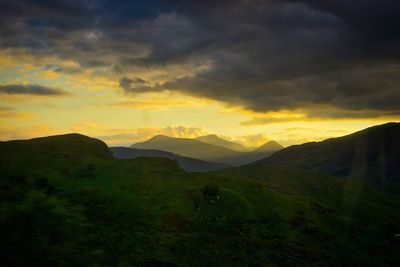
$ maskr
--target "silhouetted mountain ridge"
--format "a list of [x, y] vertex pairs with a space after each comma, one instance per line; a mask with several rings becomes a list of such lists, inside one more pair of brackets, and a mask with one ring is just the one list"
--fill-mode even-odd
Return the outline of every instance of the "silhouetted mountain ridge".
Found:
[[[272, 151], [261, 151], [239, 152], [217, 145], [206, 143], [195, 139], [170, 137], [161, 135], [157, 135], [143, 142], [136, 143], [130, 146], [131, 148], [142, 149], [159, 150], [173, 153], [181, 156], [199, 159], [205, 161], [229, 164], [230, 165], [237, 166], [250, 163], [268, 156], [274, 152]], [[215, 141], [215, 136], [210, 138]]]
[[249, 150], [242, 145], [235, 142], [229, 141], [222, 138], [217, 135], [213, 134], [209, 134], [211, 135], [202, 136], [195, 138], [197, 140], [206, 143], [218, 146], [225, 147], [225, 148], [240, 152], [244, 152]]
[[156, 157], [165, 158], [177, 161], [180, 166], [185, 170], [191, 172], [202, 172], [216, 170], [230, 166], [226, 164], [210, 162], [188, 157], [183, 157], [179, 155], [168, 152], [157, 150], [137, 149], [133, 148], [121, 147], [110, 147], [111, 152], [115, 158], [126, 159], [132, 159], [140, 157]]
[[103, 141], [83, 135], [75, 133], [68, 133], [70, 134], [57, 135], [46, 137], [35, 138], [28, 140], [16, 140], [1, 142], [1, 146], [0, 155], [5, 156], [8, 154], [20, 151], [34, 151], [38, 153], [52, 152], [53, 153], [62, 154], [67, 157], [72, 156], [77, 158], [86, 156], [108, 158], [112, 157], [107, 145]]
[[271, 152], [273, 153], [278, 151], [284, 148], [284, 147], [277, 142], [275, 141], [269, 141], [264, 144], [260, 146], [254, 150], [252, 151], [257, 152]]
[[388, 123], [386, 124], [372, 127], [343, 137], [333, 138], [320, 142], [313, 142], [289, 147], [275, 153], [269, 157], [254, 163], [247, 166], [250, 168], [259, 168], [276, 165], [286, 168], [311, 170], [339, 177], [355, 179], [364, 181], [373, 186], [383, 190], [400, 191], [400, 123]]
[[155, 136], [144, 142], [136, 143], [130, 146], [130, 147], [138, 149], [144, 149], [159, 150], [173, 153], [181, 156], [190, 157], [206, 161], [210, 161], [223, 163], [230, 164], [229, 158], [236, 157], [240, 155], [240, 153], [226, 148], [205, 143], [197, 140], [185, 138], [180, 138], [170, 137], [158, 135], [159, 136]]

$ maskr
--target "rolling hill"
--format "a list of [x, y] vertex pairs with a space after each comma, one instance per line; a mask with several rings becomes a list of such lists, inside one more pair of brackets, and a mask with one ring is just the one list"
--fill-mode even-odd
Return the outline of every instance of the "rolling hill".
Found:
[[32, 154], [30, 151], [34, 151], [39, 158], [41, 153], [54, 153], [54, 157], [72, 156], [78, 158], [92, 156], [106, 158], [112, 158], [111, 153], [105, 143], [97, 139], [92, 138], [76, 133], [60, 135], [46, 137], [36, 138], [29, 140], [17, 140], [2, 142], [0, 142], [1, 146], [0, 155], [3, 159], [16, 154], [20, 155], [25, 153]]
[[329, 139], [321, 142], [313, 142], [289, 147], [273, 154], [272, 156], [249, 165], [248, 168], [255, 168], [260, 169], [270, 166], [282, 166], [286, 168], [310, 170], [319, 172], [334, 176], [362, 181], [382, 190], [400, 192], [400, 144], [399, 140], [400, 132], [400, 123], [390, 123], [373, 127], [342, 137]]
[[127, 159], [131, 159], [141, 157], [156, 157], [165, 158], [177, 161], [180, 166], [185, 170], [189, 172], [198, 172], [211, 171], [227, 167], [230, 165], [219, 163], [209, 162], [187, 157], [183, 157], [172, 153], [156, 150], [137, 149], [124, 147], [110, 147], [112, 154], [115, 158]]
[[162, 158], [115, 159], [102, 141], [74, 134], [21, 141], [0, 142], [0, 262], [2, 266], [215, 266], [398, 266], [400, 262], [400, 248], [395, 236], [400, 230], [400, 199], [396, 196], [379, 192], [356, 181], [349, 181], [313, 172], [292, 170], [273, 167], [239, 171], [227, 173], [187, 173], [174, 161]]

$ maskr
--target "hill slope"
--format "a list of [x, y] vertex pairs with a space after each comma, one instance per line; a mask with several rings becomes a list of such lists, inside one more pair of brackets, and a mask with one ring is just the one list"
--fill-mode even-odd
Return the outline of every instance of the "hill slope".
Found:
[[356, 179], [367, 182], [369, 184], [380, 189], [400, 192], [400, 144], [399, 140], [400, 132], [400, 123], [389, 123], [383, 125], [372, 127], [347, 136], [330, 139], [320, 142], [307, 143], [302, 145], [292, 146], [275, 153], [271, 156], [258, 162], [253, 163], [250, 168], [261, 168], [271, 166], [282, 166], [286, 168], [311, 170], [339, 177]]
[[198, 172], [211, 171], [227, 167], [230, 166], [225, 164], [219, 163], [209, 162], [187, 157], [183, 157], [172, 153], [158, 150], [152, 150], [138, 149], [123, 147], [110, 147], [112, 154], [115, 158], [127, 159], [131, 159], [141, 157], [156, 157], [165, 158], [177, 161], [180, 166], [185, 170], [189, 172]]
[[223, 139], [214, 134], [210, 134], [210, 135], [203, 136], [195, 138], [195, 140], [201, 141], [201, 142], [210, 144], [223, 147], [228, 149], [240, 152], [244, 152], [248, 150], [243, 146], [240, 144]]
[[161, 158], [113, 159], [104, 148], [104, 143], [87, 137], [75, 136], [53, 137], [36, 140], [0, 142], [0, 236], [0, 262], [2, 266], [226, 266], [398, 266], [400, 262], [400, 247], [394, 235], [400, 231], [400, 201], [398, 197], [382, 193], [356, 182], [303, 171], [293, 171], [277, 168], [264, 168], [262, 172], [255, 170], [230, 172], [189, 174], [182, 170], [174, 161]]

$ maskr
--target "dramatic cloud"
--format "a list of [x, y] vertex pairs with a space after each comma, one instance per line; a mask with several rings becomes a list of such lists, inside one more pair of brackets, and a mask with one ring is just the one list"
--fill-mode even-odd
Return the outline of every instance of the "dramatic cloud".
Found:
[[69, 95], [69, 93], [59, 89], [53, 88], [37, 85], [32, 84], [28, 85], [18, 84], [14, 84], [12, 85], [0, 85], [0, 94], [19, 95], [29, 95], [50, 96], [62, 96]]
[[142, 93], [154, 91], [158, 91], [157, 86], [153, 86], [148, 83], [148, 82], [144, 80], [139, 78], [135, 78], [131, 79], [125, 77], [120, 80], [119, 84], [121, 88], [123, 88], [126, 92], [131, 93]]
[[[171, 91], [218, 100], [231, 105], [237, 105], [260, 113], [273, 111], [302, 109], [307, 117], [357, 118], [387, 116], [400, 113], [400, 4], [397, 0], [272, 0], [216, 1], [111, 1], [104, 0], [76, 1], [59, 0], [53, 1], [12, 1], [0, 2], [0, 47], [7, 49], [25, 48], [35, 54], [44, 55], [55, 55], [59, 58], [79, 62], [79, 67], [49, 67], [55, 71], [68, 73], [79, 72], [83, 69], [95, 69], [99, 76], [109, 75], [111, 70], [122, 91], [132, 95], [151, 92]], [[22, 88], [20, 92], [50, 92], [45, 90]], [[257, 124], [269, 119], [258, 119], [250, 124]], [[1, 89], [3, 93], [18, 90]]]

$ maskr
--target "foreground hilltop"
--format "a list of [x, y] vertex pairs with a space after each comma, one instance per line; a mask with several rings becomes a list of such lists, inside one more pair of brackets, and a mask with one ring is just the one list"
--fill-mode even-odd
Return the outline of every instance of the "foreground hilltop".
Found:
[[103, 141], [75, 133], [59, 135], [45, 137], [35, 138], [28, 140], [17, 140], [2, 142], [0, 142], [0, 154], [3, 159], [9, 156], [28, 154], [35, 155], [35, 157], [31, 159], [40, 158], [42, 154], [54, 153], [54, 155], [63, 156], [61, 155], [76, 157], [80, 158], [89, 156], [103, 158], [110, 158], [112, 157], [107, 145]]
[[355, 181], [349, 181], [313, 172], [288, 170], [276, 167], [266, 167], [256, 174], [242, 170], [231, 173], [187, 173], [173, 160], [158, 158], [114, 159], [102, 141], [75, 134], [20, 141], [0, 142], [0, 249], [0, 261], [2, 266], [284, 266], [398, 266], [400, 262], [400, 249], [396, 235], [400, 230], [400, 199], [396, 196], [383, 193]]

